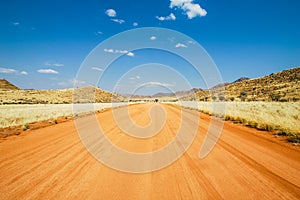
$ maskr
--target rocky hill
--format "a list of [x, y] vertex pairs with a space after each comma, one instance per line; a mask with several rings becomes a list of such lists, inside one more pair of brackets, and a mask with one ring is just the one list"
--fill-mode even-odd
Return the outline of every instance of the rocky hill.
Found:
[[84, 87], [86, 88], [72, 89], [50, 90], [18, 90], [14, 89], [8, 90], [0, 90], [0, 94], [1, 98], [0, 100], [0, 104], [60, 104], [79, 103], [83, 103], [94, 102], [98, 103], [111, 102], [118, 102], [125, 101], [126, 98], [120, 95], [112, 93], [93, 87]]
[[4, 79], [0, 79], [0, 90], [18, 90], [20, 89], [16, 86], [12, 84], [6, 80]]
[[[184, 96], [181, 100], [194, 100], [194, 97], [200, 101], [240, 101], [300, 101], [300, 67], [291, 69], [282, 71], [283, 72], [274, 73], [260, 78], [250, 79], [244, 77], [235, 81], [231, 83], [222, 84], [214, 87], [210, 90], [201, 90], [196, 92], [195, 95]], [[221, 85], [224, 85], [225, 90], [222, 89]]]
[[251, 78], [246, 77], [242, 77], [233, 82], [234, 83], [240, 82], [245, 80], [249, 80]]

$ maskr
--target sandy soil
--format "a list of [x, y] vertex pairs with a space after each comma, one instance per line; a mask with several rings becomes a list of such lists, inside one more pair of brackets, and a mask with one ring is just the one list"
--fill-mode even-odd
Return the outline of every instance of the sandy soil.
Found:
[[[24, 134], [9, 137], [0, 140], [0, 199], [300, 199], [300, 151], [296, 150], [259, 136], [261, 132], [254, 129], [225, 122], [222, 134], [216, 146], [210, 154], [202, 160], [198, 157], [200, 148], [209, 125], [210, 117], [201, 113], [197, 135], [192, 145], [184, 155], [171, 165], [160, 170], [143, 174], [135, 174], [116, 171], [98, 162], [84, 147], [77, 132], [73, 120], [40, 129], [28, 131]], [[165, 124], [158, 134], [147, 139], [140, 139], [131, 137], [123, 133], [117, 126], [110, 110], [97, 114], [99, 123], [109, 139], [118, 146], [128, 151], [142, 153], [158, 150], [172, 140], [180, 126], [181, 110], [176, 106], [157, 104], [164, 109], [165, 115], [155, 114], [161, 110], [150, 109], [156, 104], [141, 104], [129, 107], [129, 112], [134, 122], [143, 127], [156, 128], [150, 125], [152, 121], [159, 125], [163, 117], [167, 117]], [[199, 112], [188, 110], [183, 110], [192, 126], [199, 118]], [[87, 133], [95, 129], [89, 125], [90, 121], [87, 116], [85, 125]], [[114, 112], [121, 111], [125, 108], [117, 108]]]

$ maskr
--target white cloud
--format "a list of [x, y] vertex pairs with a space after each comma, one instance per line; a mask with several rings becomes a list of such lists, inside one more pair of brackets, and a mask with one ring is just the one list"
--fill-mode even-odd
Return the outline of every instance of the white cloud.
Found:
[[66, 87], [67, 86], [72, 86], [76, 85], [74, 86], [79, 86], [79, 87], [84, 85], [86, 82], [81, 80], [71, 79], [66, 82], [59, 82], [58, 85]]
[[0, 68], [0, 73], [9, 74], [17, 73], [17, 70], [6, 68]]
[[16, 74], [27, 75], [29, 74], [25, 71], [21, 71], [19, 74], [19, 71], [14, 69], [6, 68], [0, 68], [0, 73], [7, 74]]
[[204, 9], [198, 4], [193, 3], [193, 0], [171, 0], [170, 7], [171, 8], [179, 8], [183, 10], [188, 17], [189, 19], [193, 19], [194, 17], [201, 16], [199, 17], [205, 16], [207, 15], [207, 11]]
[[151, 35], [150, 40], [156, 40], [157, 39], [156, 36], [152, 36]]
[[116, 11], [113, 9], [107, 9], [105, 12], [106, 15], [108, 16], [114, 18], [110, 20], [112, 21], [120, 24], [121, 24], [125, 22], [125, 20], [121, 19], [117, 19], [112, 17], [116, 17], [117, 15]]
[[111, 21], [121, 24], [125, 22], [125, 20], [121, 19], [111, 19]]
[[172, 87], [176, 85], [168, 83], [156, 82], [147, 82], [145, 83], [140, 84], [137, 86], [142, 87], [154, 87], [158, 86], [167, 87]]
[[86, 82], [82, 80], [71, 79], [70, 81], [69, 79], [69, 83], [71, 83], [72, 85], [81, 86], [79, 85], [84, 85]]
[[187, 3], [190, 3], [194, 0], [170, 0], [171, 4], [170, 2], [170, 8], [179, 7], [180, 7]]
[[136, 77], [131, 77], [128, 79], [133, 80], [139, 80], [140, 78], [140, 76], [134, 76]]
[[191, 19], [197, 16], [206, 16], [207, 12], [205, 9], [201, 8], [202, 7], [198, 4], [187, 3], [182, 6], [184, 7], [182, 7], [185, 12], [186, 10], [186, 14], [187, 14], [189, 19]]
[[103, 33], [104, 32], [98, 31], [94, 33], [97, 35], [102, 35]]
[[138, 24], [139, 23], [135, 22], [134, 21], [133, 26], [137, 27], [135, 26], [138, 26]]
[[125, 54], [130, 53], [126, 50], [116, 50], [113, 52], [118, 53]]
[[38, 70], [37, 71], [37, 72], [47, 74], [58, 74], [58, 72], [52, 69], [40, 69]]
[[104, 49], [105, 52], [110, 53], [114, 53], [114, 50], [112, 49]]
[[116, 17], [117, 14], [115, 10], [113, 9], [107, 9], [105, 13], [107, 16], [112, 17]]
[[103, 69], [99, 67], [92, 67], [91, 69], [99, 71], [103, 71]]
[[178, 43], [174, 46], [177, 48], [181, 48], [179, 47], [183, 48], [187, 48], [187, 46], [186, 45], [181, 43]]
[[57, 67], [61, 67], [65, 65], [64, 64], [58, 63], [53, 63], [53, 66]]
[[128, 51], [127, 56], [134, 57], [134, 53], [130, 52], [129, 53]]
[[191, 41], [191, 40], [187, 42], [190, 44], [196, 44], [196, 42], [195, 41]]
[[161, 21], [167, 21], [174, 20], [172, 21], [176, 20], [176, 16], [172, 13], [170, 15], [165, 17], [162, 16], [158, 17], [160, 16], [156, 16], [157, 19]]
[[165, 17], [159, 16], [161, 17], [156, 16], [157, 19], [161, 21], [164, 21], [165, 19]]
[[45, 66], [49, 66], [62, 67], [65, 65], [61, 63], [52, 63], [47, 61], [46, 63], [45, 61]]
[[18, 22], [13, 22], [13, 25], [16, 26], [20, 25], [20, 23]]
[[29, 74], [25, 71], [23, 71], [19, 74], [23, 75], [27, 75]]
[[108, 49], [104, 49], [105, 52], [110, 53], [114, 53], [118, 54], [116, 53], [122, 54], [126, 54], [128, 56], [133, 57], [134, 55], [134, 53], [132, 52], [127, 51], [129, 50], [120, 50]]

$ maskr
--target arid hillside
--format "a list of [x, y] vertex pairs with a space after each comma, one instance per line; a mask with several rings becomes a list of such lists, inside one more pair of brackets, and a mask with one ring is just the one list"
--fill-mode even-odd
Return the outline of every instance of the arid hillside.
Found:
[[162, 101], [177, 98], [184, 101], [198, 100], [199, 101], [269, 101], [292, 102], [300, 102], [300, 67], [291, 69], [258, 78], [250, 79], [243, 77], [231, 83], [227, 83], [219, 84], [209, 90], [197, 88], [187, 91], [179, 91], [174, 94], [159, 93], [152, 96], [132, 95], [121, 95], [109, 92], [90, 86], [77, 89], [74, 94], [74, 89], [50, 90], [21, 90], [17, 87], [2, 78], [0, 81], [0, 104], [44, 104], [79, 103], [85, 103], [94, 102], [99, 103], [115, 101], [116, 102], [126, 101], [128, 99], [140, 100], [158, 98]]
[[202, 101], [242, 101], [280, 101], [284, 102], [289, 101], [300, 101], [300, 67], [282, 71], [278, 73], [274, 73], [267, 76], [252, 79], [242, 78], [232, 83], [225, 83], [225, 90], [222, 90], [220, 86], [215, 87], [210, 90], [200, 90], [196, 91], [195, 95], [191, 95], [183, 97], [182, 100], [195, 100], [195, 96], [197, 100]]
[[8, 81], [4, 79], [0, 79], [0, 90], [19, 90], [19, 88], [12, 84]]
[[[73, 98], [75, 103], [86, 103], [90, 102], [103, 103], [114, 101], [123, 101], [126, 99], [123, 96], [105, 91], [94, 87], [85, 87], [83, 88], [75, 89], [76, 91], [74, 93], [74, 89], [49, 90], [10, 90], [6, 89], [4, 90], [0, 89], [0, 94], [1, 98], [0, 100], [0, 104], [68, 104], [73, 102]], [[92, 94], [92, 99], [91, 97]]]

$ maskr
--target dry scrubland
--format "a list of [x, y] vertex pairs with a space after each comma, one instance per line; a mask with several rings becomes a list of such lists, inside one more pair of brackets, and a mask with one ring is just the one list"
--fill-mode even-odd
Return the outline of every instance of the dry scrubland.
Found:
[[28, 123], [43, 121], [48, 120], [54, 120], [58, 118], [58, 117], [62, 117], [73, 116], [73, 113], [77, 114], [82, 113], [88, 113], [94, 111], [98, 111], [107, 108], [125, 105], [128, 103], [98, 103], [94, 104], [76, 104], [73, 111], [73, 104], [47, 104], [25, 105], [0, 105], [0, 128], [6, 128], [4, 127], [24, 125]]
[[224, 118], [226, 120], [231, 120], [237, 123], [241, 123], [251, 127], [263, 130], [278, 130], [280, 134], [284, 134], [297, 137], [300, 136], [300, 102], [201, 102], [184, 101], [180, 102], [172, 103], [173, 104], [181, 105], [181, 106], [193, 109], [197, 109], [202, 112]]
[[[125, 98], [121, 95], [109, 92], [90, 86], [82, 88], [71, 89], [49, 90], [27, 90], [11, 89], [7, 89], [7, 85], [5, 89], [0, 88], [0, 105], [3, 104], [70, 104], [74, 102], [77, 103], [89, 103], [93, 102], [100, 103], [119, 102], [125, 101]], [[4, 81], [0, 79], [0, 87]], [[12, 83], [9, 88], [13, 87]]]
[[244, 101], [248, 102], [253, 101], [268, 101], [293, 102], [300, 101], [300, 67], [296, 67], [298, 68], [294, 68], [280, 72], [271, 74], [263, 77], [251, 79], [241, 79], [236, 81], [232, 83], [223, 83], [224, 88], [220, 87], [220, 85], [216, 86], [210, 90], [196, 89], [193, 94], [185, 96], [180, 99], [183, 101], [190, 101], [194, 100], [201, 101]]

